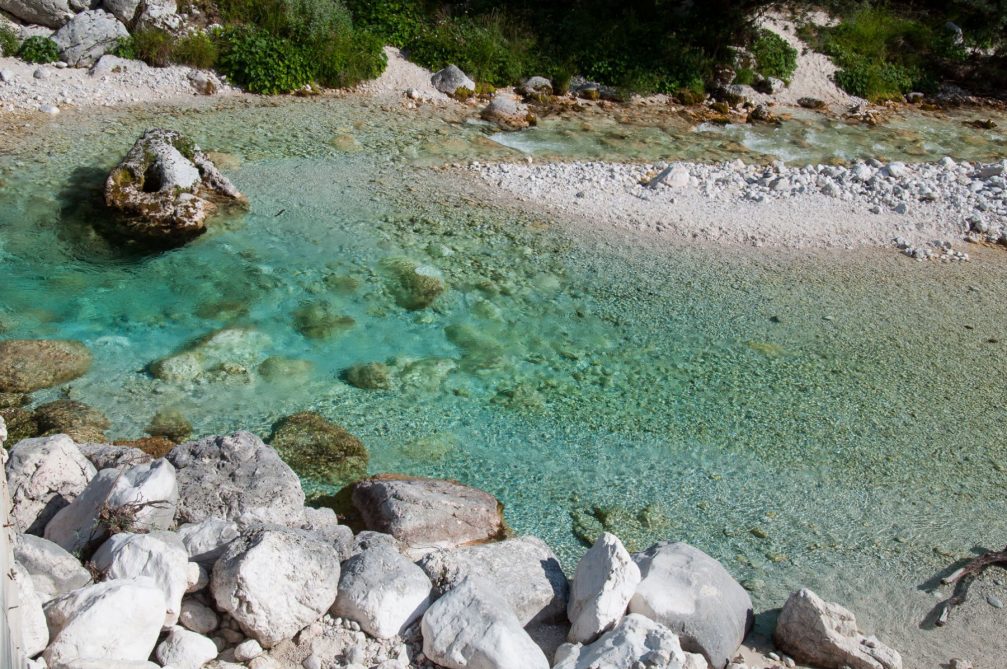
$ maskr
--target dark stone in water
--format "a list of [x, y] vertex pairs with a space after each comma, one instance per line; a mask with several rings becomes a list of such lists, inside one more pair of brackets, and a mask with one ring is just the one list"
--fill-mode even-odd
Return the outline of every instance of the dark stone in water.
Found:
[[366, 477], [369, 457], [366, 447], [360, 440], [340, 426], [313, 412], [303, 412], [286, 417], [275, 424], [268, 443], [275, 448], [283, 460], [300, 476], [331, 484], [342, 484]]

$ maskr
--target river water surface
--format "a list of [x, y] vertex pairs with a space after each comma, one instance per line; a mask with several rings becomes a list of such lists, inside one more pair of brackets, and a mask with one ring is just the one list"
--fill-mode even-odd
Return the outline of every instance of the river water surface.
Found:
[[[316, 410], [361, 437], [371, 453], [371, 470], [449, 477], [486, 489], [501, 499], [514, 530], [540, 536], [553, 546], [571, 573], [586, 538], [610, 528], [634, 550], [666, 537], [688, 541], [720, 559], [750, 589], [759, 609], [779, 607], [791, 589], [804, 584], [852, 607], [866, 626], [901, 648], [909, 667], [936, 666], [955, 654], [976, 658], [1007, 657], [1003, 612], [980, 604], [955, 628], [921, 630], [937, 599], [923, 584], [956, 559], [1007, 543], [1007, 410], [1007, 255], [1003, 249], [975, 249], [968, 264], [915, 263], [888, 250], [833, 253], [690, 247], [651, 248], [635, 240], [575, 234], [549, 219], [494, 209], [432, 167], [453, 162], [523, 158], [774, 160], [801, 162], [877, 156], [887, 159], [997, 159], [1007, 155], [1005, 135], [966, 128], [959, 118], [906, 117], [874, 130], [803, 116], [783, 128], [717, 127], [598, 118], [553, 120], [526, 134], [490, 137], [480, 124], [448, 122], [434, 113], [401, 111], [354, 98], [204, 108], [67, 114], [4, 140], [0, 162], [0, 336], [80, 338], [95, 352], [92, 370], [64, 391], [105, 411], [114, 437], [139, 437], [157, 409], [182, 410], [200, 435], [245, 428], [266, 436], [274, 420], [301, 410]], [[251, 201], [251, 210], [183, 248], [150, 256], [124, 253], [95, 233], [102, 179], [144, 129], [159, 126], [182, 130], [207, 149]], [[248, 371], [171, 384], [151, 377], [147, 365], [222, 327], [241, 331], [234, 358]], [[395, 272], [416, 265], [437, 269], [449, 290], [427, 309], [407, 310], [396, 297]], [[347, 366], [386, 361], [396, 374], [392, 390], [362, 391], [339, 380]], [[323, 339], [306, 337], [297, 324], [307, 308], [351, 318], [353, 322]], [[256, 371], [266, 358], [301, 361], [277, 376]]]

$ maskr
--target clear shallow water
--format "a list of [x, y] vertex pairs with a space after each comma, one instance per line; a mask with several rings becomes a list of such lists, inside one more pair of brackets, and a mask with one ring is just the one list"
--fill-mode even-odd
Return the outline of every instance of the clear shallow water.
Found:
[[[759, 607], [779, 606], [790, 588], [806, 584], [851, 605], [866, 623], [903, 643], [907, 656], [930, 659], [973, 642], [916, 629], [935, 600], [917, 587], [974, 546], [999, 547], [1007, 530], [1007, 501], [1002, 494], [1007, 437], [1003, 327], [1007, 313], [1007, 272], [1002, 249], [978, 250], [968, 265], [919, 264], [887, 252], [825, 255], [720, 249], [648, 249], [602, 236], [576, 239], [547, 220], [490, 209], [425, 165], [512, 156], [476, 129], [349, 99], [157, 113], [109, 112], [101, 119], [61, 118], [36, 135], [8, 141], [0, 161], [0, 325], [3, 337], [80, 337], [96, 352], [93, 369], [68, 390], [112, 418], [111, 437], [138, 437], [157, 408], [181, 408], [201, 435], [245, 428], [267, 435], [274, 420], [299, 410], [316, 409], [361, 437], [371, 451], [371, 470], [453, 477], [491, 491], [504, 501], [513, 528], [545, 538], [571, 567], [583, 549], [574, 527], [591, 534], [603, 519], [635, 549], [667, 537], [689, 541], [716, 556], [750, 584]], [[125, 256], [96, 236], [90, 225], [103, 214], [90, 195], [143, 128], [164, 124], [187, 132], [210, 151], [252, 202], [252, 211], [181, 249], [153, 256]], [[268, 339], [243, 351], [250, 373], [192, 385], [152, 380], [144, 368], [194, 339], [226, 326], [254, 330]], [[389, 268], [403, 258], [440, 269], [450, 289], [429, 309], [410, 312], [397, 305]], [[309, 340], [294, 328], [297, 309], [319, 303], [356, 321], [353, 328], [328, 340]], [[340, 382], [339, 372], [354, 363], [391, 360], [403, 376], [395, 391], [362, 391]], [[271, 381], [253, 370], [268, 355], [304, 360], [312, 367], [303, 375]], [[990, 640], [989, 657], [1007, 651], [1002, 636]]]

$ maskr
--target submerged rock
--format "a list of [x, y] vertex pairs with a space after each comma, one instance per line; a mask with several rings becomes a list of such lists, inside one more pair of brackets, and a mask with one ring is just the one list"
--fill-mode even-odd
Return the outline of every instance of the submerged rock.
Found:
[[340, 426], [313, 412], [303, 412], [286, 417], [275, 424], [269, 442], [291, 468], [301, 476], [332, 484], [345, 484], [366, 476], [369, 456], [364, 444], [356, 437]]
[[266, 335], [255, 330], [242, 328], [229, 328], [213, 332], [197, 339], [183, 348], [180, 352], [157, 361], [150, 365], [150, 371], [153, 376], [163, 381], [175, 383], [193, 381], [211, 372], [226, 376], [240, 374], [259, 364], [265, 356], [264, 352], [271, 344], [271, 339]]
[[125, 214], [121, 232], [150, 244], [169, 246], [181, 244], [205, 232], [207, 219], [223, 204], [247, 204], [247, 200], [192, 141], [172, 130], [153, 129], [147, 131], [135, 144], [120, 164], [112, 170], [105, 184], [105, 203]]
[[368, 390], [391, 390], [391, 375], [388, 366], [383, 363], [366, 363], [353, 366], [346, 370], [344, 374], [347, 383], [357, 388]]
[[352, 329], [356, 323], [352, 317], [339, 313], [334, 306], [326, 302], [315, 302], [302, 305], [293, 312], [294, 328], [304, 336], [310, 339], [328, 339]]
[[824, 669], [902, 669], [901, 655], [872, 636], [865, 636], [859, 632], [854, 614], [838, 604], [826, 602], [810, 590], [802, 589], [789, 597], [779, 617], [774, 637], [777, 646], [800, 662]]
[[497, 93], [492, 100], [480, 113], [481, 118], [494, 123], [504, 130], [518, 130], [526, 128], [533, 124], [534, 118], [523, 104], [519, 104], [511, 95], [504, 93]]
[[0, 342], [0, 391], [7, 393], [26, 393], [60, 384], [83, 375], [91, 366], [91, 354], [85, 345], [77, 341], [65, 340], [7, 340]]
[[422, 264], [407, 258], [397, 257], [384, 260], [382, 266], [388, 273], [392, 279], [390, 287], [393, 297], [398, 305], [411, 311], [420, 310], [430, 306], [446, 289], [443, 274], [436, 267]]
[[145, 430], [148, 434], [154, 437], [164, 437], [176, 443], [180, 443], [188, 438], [192, 433], [192, 425], [182, 412], [176, 409], [165, 409], [157, 412], [152, 418]]
[[104, 414], [84, 403], [72, 400], [64, 399], [41, 405], [35, 409], [33, 416], [40, 436], [50, 436], [58, 434], [65, 434], [71, 437], [74, 441], [82, 443], [99, 443], [107, 441], [104, 432], [110, 425], [110, 421]]

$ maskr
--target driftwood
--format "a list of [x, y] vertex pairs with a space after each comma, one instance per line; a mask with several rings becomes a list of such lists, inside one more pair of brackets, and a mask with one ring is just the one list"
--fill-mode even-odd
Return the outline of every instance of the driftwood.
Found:
[[1007, 546], [1001, 551], [992, 551], [980, 556], [942, 579], [943, 584], [956, 586], [953, 594], [941, 604], [939, 616], [936, 621], [936, 625], [941, 626], [945, 625], [949, 618], [951, 610], [965, 601], [969, 583], [988, 567], [994, 565], [1000, 565], [1007, 568]]

